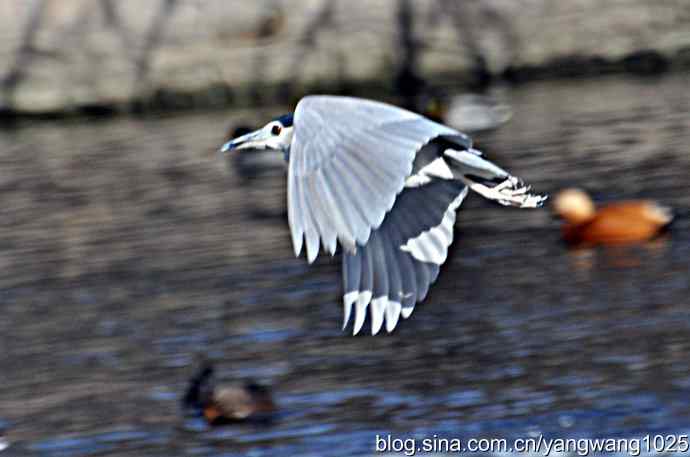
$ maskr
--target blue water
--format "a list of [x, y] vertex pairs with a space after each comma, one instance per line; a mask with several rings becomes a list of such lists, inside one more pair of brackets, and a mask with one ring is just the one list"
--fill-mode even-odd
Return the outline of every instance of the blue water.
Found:
[[[228, 112], [167, 118], [31, 124], [0, 132], [0, 193], [3, 209], [0, 231], [0, 431], [11, 444], [0, 455], [32, 456], [168, 455], [221, 456], [330, 456], [373, 455], [375, 436], [391, 433], [400, 438], [422, 437], [628, 437], [690, 430], [690, 222], [682, 217], [665, 238], [634, 248], [571, 253], [559, 240], [558, 224], [547, 211], [516, 211], [469, 198], [459, 214], [451, 256], [425, 302], [391, 335], [351, 337], [341, 331], [339, 259], [321, 258], [311, 266], [293, 256], [284, 215], [284, 178], [278, 173], [243, 179], [214, 153], [232, 123], [259, 120], [257, 114]], [[479, 148], [543, 192], [552, 193], [570, 184], [585, 187], [600, 201], [650, 196], [676, 208], [690, 208], [690, 138], [688, 76], [677, 75], [655, 80], [606, 79], [536, 83], [512, 89], [504, 94], [515, 115], [508, 125], [476, 137]], [[231, 382], [252, 378], [273, 386], [280, 411], [274, 422], [213, 428], [182, 416], [178, 401], [202, 357], [214, 360], [220, 380]]]

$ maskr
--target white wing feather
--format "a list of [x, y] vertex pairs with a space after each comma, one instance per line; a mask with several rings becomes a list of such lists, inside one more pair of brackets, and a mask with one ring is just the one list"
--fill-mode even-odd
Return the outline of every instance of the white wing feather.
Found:
[[347, 97], [329, 96], [307, 96], [300, 101], [294, 114], [294, 134], [291, 146], [288, 182], [288, 215], [295, 255], [299, 255], [306, 240], [307, 259], [310, 263], [315, 259], [322, 244], [332, 254], [335, 250], [336, 239], [348, 252], [354, 252], [357, 245], [364, 246], [369, 239], [371, 232], [379, 227], [405, 185], [405, 180], [410, 174], [416, 153], [431, 140], [439, 136], [456, 137], [468, 142], [466, 135], [413, 113], [384, 103]]

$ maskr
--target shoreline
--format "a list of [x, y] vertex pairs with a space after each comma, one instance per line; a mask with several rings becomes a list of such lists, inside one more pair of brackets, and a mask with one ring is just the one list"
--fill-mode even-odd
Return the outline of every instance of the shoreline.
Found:
[[[265, 84], [260, 87], [233, 88], [227, 85], [217, 84], [191, 91], [185, 91], [161, 87], [151, 91], [149, 95], [129, 100], [66, 106], [60, 109], [44, 111], [27, 111], [8, 107], [0, 108], [0, 125], [25, 120], [50, 121], [77, 118], [106, 118], [131, 115], [153, 115], [162, 113], [191, 112], [205, 110], [240, 109], [294, 103], [307, 93], [328, 93], [369, 97], [395, 98], [403, 96], [390, 76], [382, 79], [351, 81], [333, 81], [322, 83], [302, 83], [289, 86], [285, 84]], [[618, 75], [622, 76], [651, 77], [687, 71], [690, 67], [690, 48], [678, 50], [671, 58], [653, 50], [642, 50], [615, 60], [609, 60], [596, 56], [573, 56], [558, 58], [540, 65], [508, 67], [499, 75], [483, 75], [478, 83], [476, 75], [471, 72], [451, 72], [441, 73], [420, 81], [420, 95], [427, 92], [436, 93], [448, 87], [481, 93], [494, 84], [520, 85], [538, 81], [584, 78]]]

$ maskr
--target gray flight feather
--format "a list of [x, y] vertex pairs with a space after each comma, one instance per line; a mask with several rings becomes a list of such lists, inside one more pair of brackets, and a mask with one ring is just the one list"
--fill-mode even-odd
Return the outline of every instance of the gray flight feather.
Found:
[[378, 333], [385, 319], [387, 332], [393, 330], [400, 316], [408, 318], [415, 304], [424, 299], [430, 285], [436, 280], [440, 267], [446, 260], [448, 249], [453, 240], [453, 227], [456, 217], [456, 211], [467, 193], [467, 187], [458, 181], [442, 180], [433, 180], [428, 184], [417, 187], [405, 188], [398, 197], [395, 205], [379, 228], [372, 231], [369, 242], [354, 253], [343, 252], [342, 263], [344, 290], [344, 326], [350, 318], [352, 306], [356, 305], [353, 333], [358, 333], [364, 322], [367, 305], [370, 310], [373, 334]]

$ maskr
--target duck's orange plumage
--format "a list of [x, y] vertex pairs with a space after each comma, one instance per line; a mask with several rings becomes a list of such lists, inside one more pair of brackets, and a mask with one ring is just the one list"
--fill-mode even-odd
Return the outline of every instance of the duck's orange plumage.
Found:
[[651, 200], [641, 200], [627, 201], [610, 204], [597, 210], [594, 204], [586, 193], [577, 189], [568, 189], [559, 193], [554, 200], [554, 209], [565, 221], [563, 228], [563, 238], [569, 243], [577, 245], [604, 245], [633, 243], [649, 240], [659, 234], [671, 221], [673, 217], [669, 209]]

